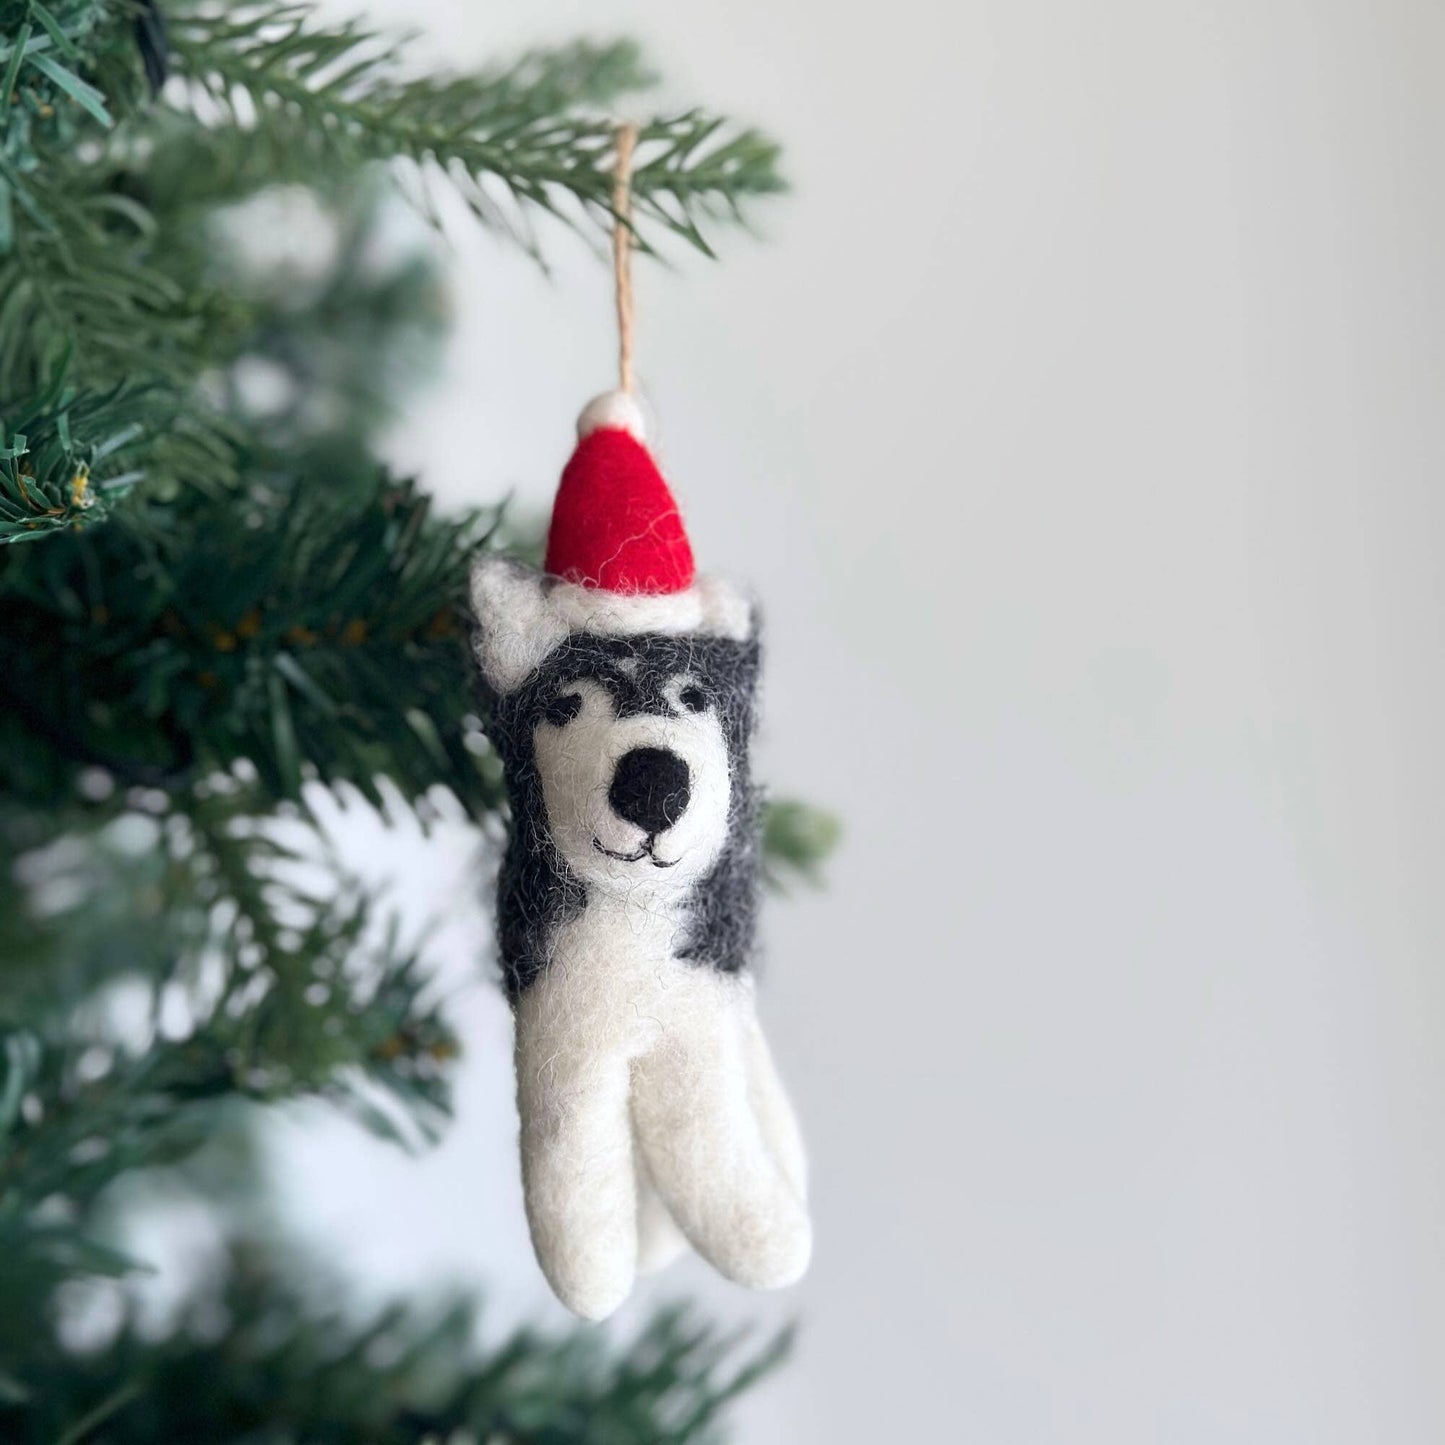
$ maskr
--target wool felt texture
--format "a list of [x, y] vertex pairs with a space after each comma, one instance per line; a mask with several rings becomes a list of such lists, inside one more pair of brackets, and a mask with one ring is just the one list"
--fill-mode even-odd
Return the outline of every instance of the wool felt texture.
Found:
[[476, 618], [508, 618], [507, 626], [480, 627], [475, 634], [475, 648], [484, 676], [495, 691], [506, 692], [518, 687], [569, 637], [586, 634], [615, 637], [653, 633], [678, 637], [747, 639], [754, 625], [749, 599], [723, 579], [700, 576], [686, 589], [668, 594], [619, 594], [542, 575], [506, 559], [493, 557], [474, 569], [471, 586], [473, 611]]
[[617, 593], [547, 576], [493, 556], [473, 569], [472, 600], [488, 730], [504, 764], [511, 805], [510, 836], [500, 875], [498, 921], [504, 978], [516, 1015], [516, 1058], [524, 1195], [538, 1261], [559, 1299], [583, 1318], [603, 1318], [626, 1299], [638, 1271], [661, 1267], [688, 1244], [729, 1278], [758, 1289], [788, 1285], [804, 1272], [812, 1246], [801, 1135], [757, 1021], [750, 963], [757, 903], [758, 797], [749, 769], [759, 657], [754, 614], [741, 593], [703, 577], [671, 593]]
[[546, 572], [575, 583], [616, 593], [670, 594], [691, 586], [695, 573], [694, 558], [676, 502], [645, 444], [625, 427], [611, 423], [585, 433], [562, 474], [545, 563]]

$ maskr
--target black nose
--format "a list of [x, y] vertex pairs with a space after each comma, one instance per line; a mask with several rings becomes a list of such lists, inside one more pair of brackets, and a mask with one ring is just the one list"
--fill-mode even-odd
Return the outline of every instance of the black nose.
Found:
[[675, 753], [660, 748], [644, 747], [629, 751], [618, 760], [609, 792], [609, 803], [619, 816], [643, 829], [650, 837], [674, 825], [685, 811], [690, 800], [690, 775], [687, 763]]

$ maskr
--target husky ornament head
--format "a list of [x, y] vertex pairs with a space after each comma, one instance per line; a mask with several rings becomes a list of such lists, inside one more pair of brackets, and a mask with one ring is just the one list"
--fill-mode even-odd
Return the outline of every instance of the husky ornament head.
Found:
[[689, 1241], [728, 1276], [761, 1288], [791, 1282], [805, 1267], [810, 1242], [798, 1132], [755, 1020], [748, 964], [755, 915], [758, 809], [748, 763], [759, 655], [753, 609], [742, 594], [720, 581], [697, 577], [675, 502], [642, 440], [641, 419], [630, 397], [614, 393], [591, 404], [579, 423], [580, 441], [559, 486], [543, 573], [496, 555], [479, 559], [472, 578], [476, 653], [488, 702], [489, 734], [504, 764], [513, 817], [497, 902], [503, 970], [517, 1013], [517, 1060], [525, 1193], [538, 1259], [559, 1297], [581, 1315], [600, 1318], [624, 1298], [637, 1271], [663, 1262]]
[[687, 632], [663, 631], [654, 615], [647, 631], [627, 631], [586, 614], [587, 590], [497, 558], [479, 565], [473, 597], [487, 643], [516, 651], [541, 637], [538, 660], [511, 691], [494, 693], [495, 731], [513, 784], [514, 822], [545, 834], [565, 871], [586, 885], [609, 889], [676, 889], [695, 884], [713, 869], [727, 849], [730, 831], [753, 820], [746, 765], [759, 654], [749, 613], [739, 605], [736, 628], [728, 634], [686, 614]]

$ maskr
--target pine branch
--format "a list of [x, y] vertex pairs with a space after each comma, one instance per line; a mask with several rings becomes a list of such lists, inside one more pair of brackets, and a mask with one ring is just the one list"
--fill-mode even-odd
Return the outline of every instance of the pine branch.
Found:
[[382, 808], [376, 778], [389, 776], [410, 801], [446, 785], [477, 818], [496, 811], [501, 793], [473, 712], [461, 617], [468, 561], [485, 522], [437, 520], [415, 488], [374, 470], [345, 489], [302, 486], [286, 473], [255, 472], [247, 490], [166, 507], [164, 533], [147, 537], [144, 510], [116, 526], [15, 554], [0, 601], [0, 686], [10, 706], [0, 713], [0, 788], [38, 802], [63, 800], [81, 768], [99, 765], [125, 781], [178, 780], [247, 761], [268, 801], [299, 800], [305, 779], [351, 784]]
[[771, 799], [766, 802], [763, 813], [763, 855], [766, 880], [774, 887], [784, 891], [796, 879], [816, 887], [821, 883], [821, 865], [836, 848], [841, 836], [841, 827], [835, 815], [803, 802], [791, 799]]
[[[400, 50], [353, 23], [326, 27], [308, 6], [276, 0], [222, 6], [199, 0], [179, 14], [174, 29], [177, 69], [229, 125], [254, 127], [317, 165], [405, 159], [453, 185], [482, 222], [501, 227], [535, 253], [539, 250], [527, 213], [534, 208], [574, 221], [586, 215], [609, 224], [614, 139], [612, 123], [592, 111], [651, 81], [634, 46], [626, 42], [531, 52], [511, 67], [474, 76], [402, 78]], [[646, 242], [646, 222], [658, 223], [707, 250], [698, 222], [709, 215], [738, 215], [745, 199], [778, 191], [777, 147], [754, 131], [728, 131], [719, 119], [691, 111], [652, 120], [641, 128], [633, 182], [634, 212]]]
[[[332, 473], [371, 468], [366, 443], [394, 415], [400, 399], [431, 372], [442, 333], [443, 297], [435, 263], [417, 253], [378, 267], [370, 252], [385, 215], [385, 197], [373, 185], [336, 185], [326, 215], [335, 227], [335, 255], [322, 276], [305, 279], [217, 260], [210, 230], [171, 218], [163, 236], [152, 218], [136, 235], [130, 209], [121, 235], [99, 229], [85, 244], [108, 257], [101, 267], [71, 267], [72, 245], [52, 251], [57, 272], [22, 248], [0, 262], [0, 284], [31, 266], [0, 307], [0, 395], [12, 401], [0, 408], [0, 447], [17, 448], [12, 434], [24, 435], [28, 447], [0, 465], [0, 544], [33, 538], [106, 517], [119, 489], [143, 481], [146, 498], [163, 502], [184, 487], [219, 495], [235, 485], [240, 437], [260, 432], [279, 450], [325, 447], [341, 452], [326, 463]], [[155, 307], [126, 291], [130, 270], [114, 259], [130, 246], [165, 259], [166, 283]], [[259, 365], [286, 381], [286, 401], [257, 411], [248, 401], [238, 372]], [[82, 356], [66, 318], [81, 323], [88, 347]], [[92, 476], [81, 469], [95, 463], [94, 449], [107, 464]], [[116, 172], [111, 181], [137, 184], [136, 176]], [[209, 382], [203, 395], [195, 385], [198, 375]]]
[[[26, 1350], [24, 1378], [13, 1373], [10, 1399], [0, 1392], [0, 1433], [18, 1445], [48, 1445], [90, 1420], [106, 1445], [164, 1445], [184, 1439], [214, 1445], [295, 1445], [344, 1440], [379, 1445], [421, 1445], [442, 1440], [527, 1441], [542, 1445], [700, 1445], [718, 1441], [718, 1415], [735, 1396], [781, 1364], [792, 1343], [786, 1332], [746, 1353], [744, 1335], [723, 1333], [674, 1308], [657, 1316], [623, 1355], [594, 1330], [551, 1337], [524, 1329], [479, 1352], [477, 1309], [462, 1299], [427, 1310], [394, 1306], [359, 1321], [340, 1308], [310, 1305], [295, 1283], [263, 1268], [255, 1251], [239, 1246], [220, 1279], [204, 1282], [172, 1331], [158, 1339], [128, 1321], [114, 1340], [82, 1361], [43, 1336]], [[218, 1316], [228, 1323], [221, 1339], [212, 1325]]]
[[[402, 1143], [431, 1138], [448, 1112], [447, 1067], [458, 1046], [428, 993], [429, 971], [381, 914], [379, 901], [335, 868], [317, 882], [316, 865], [250, 816], [251, 794], [234, 786], [207, 789], [156, 816], [124, 811], [108, 823], [22, 854], [16, 869], [0, 871], [0, 1187], [0, 1243], [9, 1262], [28, 1260], [41, 1277], [128, 1268], [131, 1262], [96, 1243], [87, 1227], [95, 1202], [121, 1176], [188, 1158], [215, 1133], [221, 1111], [242, 1100], [266, 1103], [299, 1097], [324, 1098], [376, 1132]], [[104, 1009], [77, 1011], [75, 1003], [120, 980], [141, 991], [148, 1020], [139, 1037]], [[13, 813], [4, 818], [10, 846], [23, 846], [26, 829]]]
[[[67, 357], [85, 378], [113, 383], [135, 373], [148, 378], [167, 375], [169, 358], [197, 331], [198, 323], [174, 281], [153, 263], [149, 221], [142, 211], [84, 189], [67, 175], [54, 187], [43, 177], [30, 178], [26, 185], [43, 218], [17, 226], [8, 253], [0, 258], [0, 395], [9, 400], [39, 387]], [[181, 377], [178, 363], [170, 374]]]
[[0, 94], [5, 122], [0, 128], [0, 255], [10, 251], [19, 221], [54, 227], [38, 194], [37, 177], [55, 157], [103, 137], [119, 117], [133, 115], [148, 94], [139, 53], [133, 38], [130, 6], [107, 0], [0, 0]]
[[[40, 397], [19, 402], [8, 415], [0, 415], [0, 543], [33, 540], [81, 523], [101, 521], [142, 476], [127, 460], [139, 438], [158, 435], [177, 421], [174, 398], [155, 386], [117, 386], [104, 393], [81, 392], [65, 384], [63, 370]], [[185, 435], [184, 429], [170, 433], [170, 448], [174, 453]]]

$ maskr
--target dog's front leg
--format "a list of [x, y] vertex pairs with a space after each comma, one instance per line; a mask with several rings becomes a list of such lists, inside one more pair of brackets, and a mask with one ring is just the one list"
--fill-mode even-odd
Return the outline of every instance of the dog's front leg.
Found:
[[629, 1059], [616, 1038], [585, 1013], [569, 1007], [562, 976], [541, 979], [519, 1000], [516, 1015], [516, 1059], [524, 1197], [532, 1239], [541, 1268], [559, 1299], [575, 1313], [589, 1319], [603, 1319], [620, 1305], [632, 1288], [637, 1262], [637, 1197], [629, 1104]]
[[648, 1170], [670, 1214], [696, 1250], [727, 1277], [754, 1288], [776, 1288], [795, 1282], [805, 1271], [811, 1250], [811, 1228], [801, 1188], [802, 1159], [790, 1110], [782, 1117], [765, 1047], [760, 1057], [750, 987], [745, 980], [697, 971], [673, 997], [659, 1042], [634, 1065], [633, 1120]]

